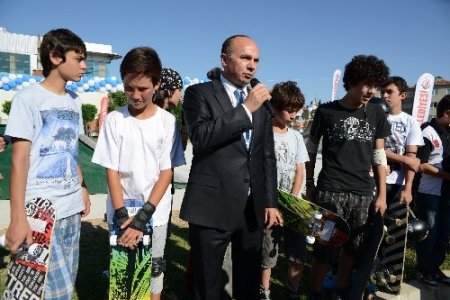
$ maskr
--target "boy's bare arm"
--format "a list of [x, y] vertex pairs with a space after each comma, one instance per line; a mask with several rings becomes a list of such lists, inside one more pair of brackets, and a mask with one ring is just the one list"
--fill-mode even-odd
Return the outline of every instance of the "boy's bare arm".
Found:
[[106, 169], [107, 181], [108, 189], [112, 202], [113, 207], [115, 210], [120, 208], [124, 206], [124, 202], [122, 188], [120, 180], [120, 175], [118, 171], [110, 169]]
[[[159, 203], [167, 190], [170, 183], [172, 179], [173, 173], [172, 169], [168, 169], [166, 170], [161, 170], [158, 179], [153, 188], [147, 201], [147, 202], [151, 203], [153, 207], [156, 207]], [[132, 249], [139, 242], [142, 237], [142, 231], [130, 227], [126, 227], [132, 223], [134, 218], [129, 218], [121, 227], [126, 229], [119, 239], [118, 242], [123, 245]]]
[[432, 176], [441, 178], [446, 180], [450, 180], [450, 173], [436, 167], [428, 163], [422, 163], [420, 166], [419, 171], [429, 175]]
[[[420, 161], [416, 156], [418, 146], [414, 145], [408, 145], [406, 148], [405, 158], [406, 156], [411, 161], [418, 162], [417, 167], [418, 168], [413, 168], [409, 167], [405, 168], [404, 173], [405, 171], [405, 185], [403, 190], [400, 195], [400, 201], [406, 204], [409, 204], [412, 200], [412, 187], [415, 174], [415, 172], [419, 169], [420, 165]], [[414, 165], [415, 167], [415, 162]]]
[[[374, 164], [373, 169], [376, 181], [378, 194], [375, 203], [375, 212], [380, 211], [383, 216], [387, 208], [386, 197], [386, 169], [385, 165], [380, 164], [375, 166]], [[384, 150], [384, 139], [377, 139], [375, 142], [375, 149], [380, 149]]]
[[405, 155], [400, 155], [389, 150], [386, 150], [386, 157], [389, 163], [390, 162], [399, 163], [405, 165], [407, 169], [417, 172], [419, 168], [420, 164], [420, 160], [416, 157], [417, 150], [417, 146], [413, 145], [407, 145]]
[[77, 165], [77, 171], [78, 175], [82, 190], [82, 194], [84, 206], [84, 210], [81, 212], [81, 216], [84, 217], [85, 217], [89, 214], [90, 210], [91, 204], [88, 191], [84, 179], [80, 165]]
[[304, 163], [300, 163], [296, 165], [295, 176], [293, 185], [291, 190], [291, 194], [298, 196], [303, 182], [304, 168]]
[[11, 220], [6, 235], [6, 243], [11, 252], [15, 253], [20, 245], [25, 242], [28, 244], [32, 244], [32, 233], [26, 217], [25, 208], [25, 192], [30, 162], [30, 156], [31, 142], [27, 140], [13, 138], [12, 145], [12, 153], [10, 179], [10, 216]]

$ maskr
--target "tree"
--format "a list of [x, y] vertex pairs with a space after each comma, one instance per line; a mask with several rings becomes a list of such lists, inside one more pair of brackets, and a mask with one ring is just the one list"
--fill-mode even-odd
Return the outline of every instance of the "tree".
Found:
[[110, 93], [109, 96], [108, 113], [117, 109], [117, 108], [128, 104], [128, 100], [124, 93], [122, 92], [118, 92], [114, 93]]
[[84, 127], [86, 131], [87, 132], [88, 132], [87, 123], [95, 119], [95, 117], [97, 114], [97, 108], [95, 105], [91, 104], [82, 104], [82, 115]]
[[9, 115], [11, 108], [11, 103], [13, 102], [9, 101], [5, 101], [2, 106], [2, 112], [6, 114], [7, 115]]

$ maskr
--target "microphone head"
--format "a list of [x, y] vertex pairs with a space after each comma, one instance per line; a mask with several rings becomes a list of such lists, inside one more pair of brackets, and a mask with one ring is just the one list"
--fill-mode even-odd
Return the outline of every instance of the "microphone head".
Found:
[[256, 85], [260, 83], [258, 79], [257, 78], [253, 78], [250, 80], [250, 84], [252, 88]]

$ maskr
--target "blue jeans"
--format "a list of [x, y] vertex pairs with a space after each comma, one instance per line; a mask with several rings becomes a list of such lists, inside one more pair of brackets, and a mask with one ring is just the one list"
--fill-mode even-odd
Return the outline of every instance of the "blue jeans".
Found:
[[444, 262], [447, 248], [449, 243], [450, 229], [450, 199], [439, 196], [427, 194], [418, 193], [416, 199], [416, 205], [417, 217], [422, 220], [427, 222], [430, 230], [426, 239], [417, 243], [416, 248], [418, 267], [418, 271], [422, 273], [436, 273], [443, 262]]

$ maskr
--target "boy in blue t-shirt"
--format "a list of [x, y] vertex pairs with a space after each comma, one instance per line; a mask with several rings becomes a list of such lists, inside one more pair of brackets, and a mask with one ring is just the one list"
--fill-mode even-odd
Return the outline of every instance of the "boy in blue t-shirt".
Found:
[[50, 261], [44, 295], [46, 299], [71, 299], [78, 267], [79, 245], [81, 218], [90, 212], [90, 201], [78, 161], [78, 136], [84, 133], [81, 109], [81, 100], [76, 94], [65, 89], [67, 81], [79, 81], [86, 71], [86, 48], [84, 42], [76, 35], [68, 29], [56, 29], [48, 32], [43, 38], [40, 47], [40, 57], [45, 80], [17, 93], [13, 99], [5, 134], [12, 144], [10, 206], [11, 204], [11, 219], [6, 236], [6, 245], [14, 255], [22, 243], [32, 244], [32, 232], [27, 221], [24, 204], [36, 197], [44, 197], [50, 200], [55, 207], [57, 218], [54, 228]]

